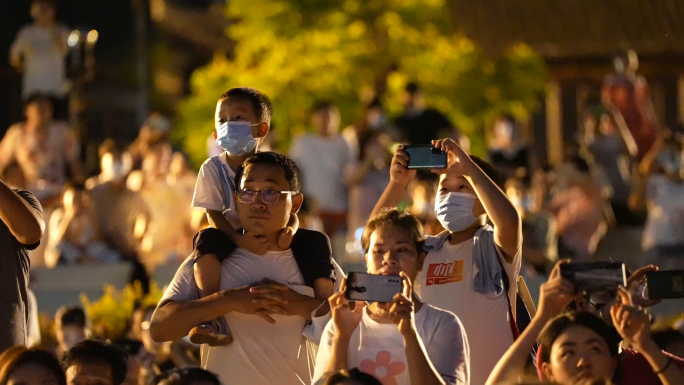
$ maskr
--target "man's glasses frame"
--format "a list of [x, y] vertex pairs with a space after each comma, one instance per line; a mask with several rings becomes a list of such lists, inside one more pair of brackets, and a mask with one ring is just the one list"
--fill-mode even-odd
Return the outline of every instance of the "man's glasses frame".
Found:
[[264, 190], [241, 190], [236, 193], [237, 198], [240, 203], [248, 204], [253, 203], [257, 195], [260, 195], [262, 201], [267, 204], [274, 204], [278, 202], [281, 195], [285, 194], [289, 194], [296, 195], [300, 193], [293, 191], [286, 191]]

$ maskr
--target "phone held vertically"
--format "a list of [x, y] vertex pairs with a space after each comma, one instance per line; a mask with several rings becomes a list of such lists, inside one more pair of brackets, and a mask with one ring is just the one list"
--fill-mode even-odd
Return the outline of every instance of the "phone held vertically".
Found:
[[580, 262], [572, 263], [562, 264], [560, 268], [561, 276], [571, 282], [578, 293], [586, 292], [609, 291], [615, 291], [620, 286], [626, 287], [627, 283], [626, 276], [626, 269], [624, 263], [614, 262], [590, 262], [584, 263]]
[[349, 272], [347, 279], [345, 294], [345, 299], [356, 301], [378, 302], [385, 303], [391, 302], [393, 298], [397, 293], [401, 293], [403, 285], [403, 281], [400, 276], [378, 275], [356, 272]]
[[409, 158], [407, 169], [439, 169], [446, 168], [447, 164], [447, 153], [431, 145], [407, 145], [402, 149], [408, 154]]
[[668, 271], [654, 271], [646, 274], [646, 291], [648, 299], [665, 299], [684, 298], [684, 270], [672, 270]]

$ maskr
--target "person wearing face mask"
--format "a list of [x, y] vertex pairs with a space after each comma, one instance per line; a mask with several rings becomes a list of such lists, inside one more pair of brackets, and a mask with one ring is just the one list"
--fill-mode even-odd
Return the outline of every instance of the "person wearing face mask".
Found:
[[683, 179], [684, 175], [682, 143], [674, 134], [668, 131], [659, 136], [651, 151], [645, 156], [640, 165], [640, 178], [634, 193], [630, 199], [631, 209], [636, 210], [646, 207], [647, 211], [647, 219], [643, 234], [642, 248], [647, 254], [650, 262], [664, 269], [679, 269], [684, 268], [684, 215], [684, 186]]
[[[427, 238], [426, 243], [427, 253], [423, 268], [416, 279], [416, 291], [426, 303], [452, 312], [457, 315], [463, 324], [470, 344], [471, 384], [479, 385], [484, 383], [499, 359], [513, 342], [518, 330], [515, 325], [517, 282], [521, 264], [522, 225], [519, 214], [500, 187], [503, 182], [496, 169], [486, 161], [468, 154], [451, 139], [433, 140], [434, 146], [446, 152], [448, 156], [448, 168], [435, 171], [441, 175], [435, 205], [435, 215], [446, 230], [437, 236]], [[374, 210], [377, 214], [383, 207], [395, 207], [401, 199], [406, 187], [416, 172], [407, 168], [410, 158], [400, 146], [394, 156], [390, 171], [390, 182]]]
[[[193, 208], [206, 212], [211, 227], [200, 231], [193, 240], [194, 276], [201, 298], [218, 292], [221, 279], [221, 263], [230, 253], [228, 249], [239, 247], [258, 255], [266, 255], [268, 244], [267, 237], [244, 230], [237, 212], [235, 175], [244, 161], [257, 153], [260, 144], [269, 132], [272, 110], [272, 105], [267, 96], [254, 88], [241, 87], [231, 89], [222, 95], [217, 104], [215, 116], [216, 126], [215, 140], [218, 145], [225, 150], [220, 156], [210, 158], [202, 165], [198, 176], [192, 203]], [[309, 271], [314, 275], [313, 279], [329, 279], [332, 275], [332, 266], [330, 262], [329, 240], [323, 234], [298, 230], [299, 220], [295, 212], [291, 214], [286, 227], [281, 230], [278, 236], [278, 246], [292, 249], [295, 255], [308, 254], [313, 262]], [[188, 335], [194, 343], [218, 346], [230, 344], [233, 340], [224, 319], [220, 317], [216, 321], [193, 328]]]

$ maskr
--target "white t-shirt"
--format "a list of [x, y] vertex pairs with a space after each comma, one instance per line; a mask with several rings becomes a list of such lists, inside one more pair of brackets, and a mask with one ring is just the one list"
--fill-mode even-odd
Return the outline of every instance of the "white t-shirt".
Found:
[[[446, 242], [441, 250], [428, 253], [423, 267], [416, 280], [416, 291], [423, 301], [437, 307], [453, 312], [461, 321], [467, 334], [470, 345], [470, 356], [471, 384], [476, 385], [484, 384], [498, 361], [514, 341], [510, 325], [507, 297], [503, 292], [499, 295], [483, 295], [474, 290], [473, 281], [477, 268], [472, 257], [474, 241], [470, 239], [454, 246]], [[499, 258], [509, 278], [511, 297], [515, 299], [516, 287], [521, 264], [521, 257], [519, 252], [510, 264], [505, 261], [501, 255], [492, 255], [491, 258]]]
[[306, 134], [294, 140], [289, 156], [295, 161], [301, 170], [305, 195], [313, 197], [319, 203], [321, 211], [334, 212], [345, 212], [347, 208], [347, 202], [346, 187], [344, 181], [344, 170], [350, 159], [350, 150], [344, 138], [339, 134], [329, 137], [321, 137], [310, 134]]
[[60, 97], [64, 96], [68, 91], [65, 74], [66, 43], [69, 32], [65, 26], [58, 26], [60, 35], [65, 45], [61, 51], [56, 46], [52, 30], [33, 24], [29, 24], [20, 29], [11, 47], [11, 55], [21, 55], [24, 60], [24, 71], [22, 96], [26, 97], [33, 93], [45, 93]]
[[[403, 338], [396, 324], [384, 324], [373, 321], [366, 308], [359, 325], [352, 335], [348, 355], [349, 368], [357, 368], [378, 378], [383, 384], [410, 385], [410, 380]], [[416, 330], [424, 345], [431, 362], [447, 384], [469, 384], [469, 347], [465, 332], [458, 318], [452, 313], [425, 304], [415, 315]], [[324, 332], [315, 365], [314, 382], [324, 379], [325, 372], [329, 364], [333, 337], [335, 333], [335, 325], [331, 319]]]
[[648, 209], [648, 217], [643, 234], [643, 249], [647, 250], [655, 246], [674, 245], [680, 245], [684, 244], [684, 183], [675, 183], [663, 175], [654, 175], [649, 178], [646, 192]]
[[[288, 316], [272, 315], [276, 323], [270, 324], [258, 316], [231, 312], [224, 316], [234, 340], [230, 345], [218, 347], [203, 346], [202, 355], [202, 367], [218, 375], [224, 384], [290, 384], [297, 385], [310, 383], [310, 374], [307, 365], [307, 349], [300, 349], [307, 321], [302, 316]], [[226, 290], [247, 286], [266, 278], [287, 285], [293, 290], [301, 294], [314, 297], [313, 288], [305, 286], [303, 277], [290, 250], [279, 252], [269, 252], [264, 255], [253, 254], [242, 248], [238, 248], [222, 262], [220, 290]], [[194, 280], [193, 259], [189, 257], [180, 267], [166, 291], [160, 303], [168, 301], [187, 302], [198, 298], [197, 288]]]
[[[237, 213], [236, 207], [236, 203], [232, 195], [235, 190], [235, 183], [234, 179], [236, 174], [229, 166], [226, 162], [224, 154], [217, 157], [222, 167], [218, 168], [212, 159], [207, 159], [201, 167], [198, 176], [191, 206], [202, 211], [213, 210], [223, 212], [224, 216], [235, 229], [241, 228], [242, 226]], [[219, 173], [221, 173], [227, 182], [230, 191], [225, 191], [221, 182]], [[225, 208], [224, 198], [227, 193], [230, 203], [230, 207]]]

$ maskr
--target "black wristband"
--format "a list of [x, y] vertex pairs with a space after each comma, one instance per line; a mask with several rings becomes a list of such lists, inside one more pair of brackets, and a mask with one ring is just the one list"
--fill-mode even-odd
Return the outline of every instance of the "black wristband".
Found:
[[656, 374], [660, 374], [667, 370], [670, 365], [671, 365], [673, 361], [672, 357], [668, 357], [668, 360], [666, 364], [661, 370], [654, 372]]

